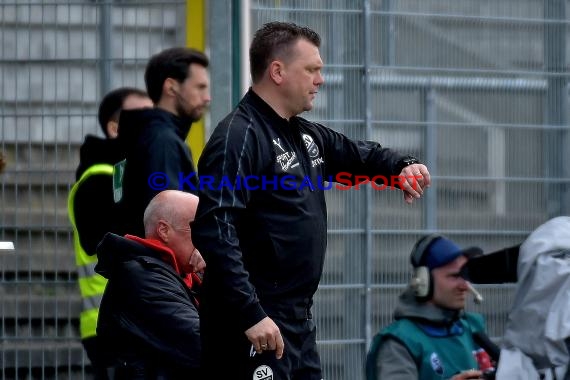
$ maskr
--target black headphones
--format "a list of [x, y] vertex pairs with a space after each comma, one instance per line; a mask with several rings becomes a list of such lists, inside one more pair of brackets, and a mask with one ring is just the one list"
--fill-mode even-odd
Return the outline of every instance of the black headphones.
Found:
[[410, 260], [414, 270], [410, 285], [414, 291], [415, 296], [420, 302], [424, 302], [430, 299], [433, 295], [433, 281], [431, 272], [427, 266], [423, 265], [422, 261], [431, 244], [444, 236], [437, 234], [435, 234], [425, 236], [418, 240], [411, 251]]

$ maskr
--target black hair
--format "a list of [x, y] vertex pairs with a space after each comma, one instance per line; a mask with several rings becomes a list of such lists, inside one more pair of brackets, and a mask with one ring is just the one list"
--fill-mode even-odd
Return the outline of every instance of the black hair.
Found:
[[208, 68], [209, 61], [205, 54], [192, 48], [180, 47], [175, 47], [164, 50], [150, 58], [145, 71], [145, 81], [148, 94], [151, 99], [155, 104], [159, 102], [162, 95], [162, 88], [164, 83], [167, 78], [171, 78], [176, 80], [181, 83], [190, 75], [188, 67], [192, 64], [197, 64]]
[[132, 95], [143, 97], [149, 97], [145, 91], [136, 88], [128, 87], [122, 87], [111, 91], [104, 96], [99, 106], [98, 115], [98, 120], [101, 128], [106, 137], [109, 138], [107, 127], [107, 123], [113, 120], [118, 122], [120, 111], [122, 110], [123, 104], [126, 98]]
[[249, 51], [250, 67], [253, 84], [259, 81], [268, 67], [272, 60], [278, 57], [284, 57], [288, 55], [290, 49], [297, 40], [301, 39], [305, 39], [317, 47], [320, 47], [321, 40], [319, 34], [307, 27], [302, 27], [293, 23], [281, 22], [276, 21], [265, 24], [255, 32]]

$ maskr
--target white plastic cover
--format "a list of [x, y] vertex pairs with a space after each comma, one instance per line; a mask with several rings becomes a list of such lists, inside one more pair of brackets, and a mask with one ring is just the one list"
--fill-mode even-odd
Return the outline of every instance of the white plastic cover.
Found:
[[539, 379], [536, 370], [564, 366], [570, 362], [569, 346], [570, 338], [570, 217], [557, 217], [548, 221], [533, 231], [521, 246], [517, 270], [518, 280], [513, 307], [509, 315], [496, 379], [523, 380]]

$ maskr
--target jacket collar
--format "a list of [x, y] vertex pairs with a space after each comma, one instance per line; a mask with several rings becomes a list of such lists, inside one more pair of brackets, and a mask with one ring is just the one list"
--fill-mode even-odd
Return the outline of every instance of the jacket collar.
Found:
[[193, 273], [188, 274], [183, 272], [177, 263], [175, 255], [173, 251], [163, 243], [161, 241], [154, 239], [145, 239], [132, 235], [127, 234], [125, 237], [126, 238], [139, 243], [159, 253], [162, 259], [173, 267], [178, 274], [182, 277], [188, 288], [192, 289], [194, 284], [201, 284], [201, 279], [197, 274]]
[[110, 278], [115, 262], [119, 262], [131, 259], [132, 257], [144, 255], [153, 257], [159, 260], [176, 272], [191, 290], [194, 285], [201, 285], [201, 278], [195, 273], [188, 274], [182, 273], [175, 259], [173, 251], [158, 240], [141, 238], [131, 235], [127, 235], [124, 237], [111, 233], [107, 233], [97, 248], [97, 254], [99, 259], [95, 268], [96, 272], [106, 278]]
[[289, 128], [293, 125], [297, 125], [297, 116], [292, 117], [288, 120], [282, 117], [266, 102], [257, 94], [250, 88], [244, 97], [244, 101], [247, 103], [253, 104], [255, 108], [260, 110], [263, 116], [268, 119], [271, 125], [275, 125], [281, 127], [285, 127]]
[[125, 238], [139, 243], [159, 253], [161, 258], [166, 262], [172, 266], [178, 274], [183, 275], [177, 263], [174, 252], [162, 242], [158, 240], [154, 239], [147, 239], [141, 238], [137, 236], [126, 234]]
[[142, 133], [143, 128], [140, 127], [151, 125], [158, 122], [165, 128], [173, 128], [175, 132], [181, 139], [185, 140], [190, 130], [192, 122], [189, 118], [185, 118], [179, 117], [161, 108], [154, 108], [150, 109], [143, 109], [125, 110], [121, 112], [119, 123], [119, 139], [126, 144], [138, 135]]
[[463, 316], [464, 312], [463, 310], [452, 310], [442, 308], [431, 303], [419, 302], [416, 298], [412, 289], [409, 287], [400, 295], [398, 304], [394, 313], [395, 320], [403, 318], [411, 319], [425, 325], [440, 326], [451, 329], [456, 322]]

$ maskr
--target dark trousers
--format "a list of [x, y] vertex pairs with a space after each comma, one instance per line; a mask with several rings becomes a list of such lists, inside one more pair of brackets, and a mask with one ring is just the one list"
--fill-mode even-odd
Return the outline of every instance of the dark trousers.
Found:
[[91, 363], [91, 367], [93, 372], [94, 380], [108, 380], [106, 365], [100, 345], [98, 337], [94, 336], [83, 339], [82, 342], [84, 348]]
[[285, 348], [283, 357], [279, 360], [275, 358], [275, 351], [265, 351], [261, 354], [256, 354], [243, 331], [230, 331], [222, 326], [216, 326], [205, 323], [201, 332], [202, 336], [202, 347], [206, 378], [210, 379], [263, 380], [321, 380], [322, 376], [320, 358], [317, 351], [316, 342], [316, 329], [312, 319], [300, 320], [287, 320], [273, 319], [278, 326], [284, 339]]

